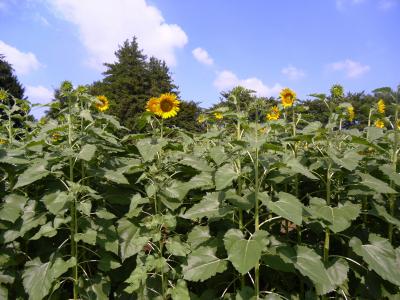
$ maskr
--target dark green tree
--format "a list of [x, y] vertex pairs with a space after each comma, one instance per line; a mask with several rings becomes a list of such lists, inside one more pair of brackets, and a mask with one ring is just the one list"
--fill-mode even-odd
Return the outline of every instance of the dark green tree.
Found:
[[120, 48], [115, 52], [116, 58], [116, 62], [112, 63], [105, 63], [106, 70], [103, 74], [105, 77], [100, 81], [94, 82], [89, 91], [94, 95], [105, 95], [110, 101], [110, 113], [117, 116], [122, 124], [129, 128], [134, 128], [139, 115], [143, 112], [146, 104], [149, 98], [158, 96], [162, 93], [172, 92], [178, 94], [177, 86], [173, 83], [167, 65], [162, 61], [152, 57], [147, 62], [147, 57], [139, 48], [136, 38], [130, 40], [126, 40]]
[[24, 93], [25, 91], [22, 85], [14, 73], [14, 71], [11, 65], [5, 60], [5, 56], [1, 54], [0, 55], [0, 87], [16, 98], [20, 99], [24, 99], [25, 98]]
[[167, 126], [176, 126], [191, 132], [200, 132], [205, 130], [197, 121], [197, 117], [201, 114], [202, 110], [197, 102], [191, 101], [181, 101], [180, 106], [180, 110], [176, 117], [168, 119], [163, 123]]
[[[25, 102], [26, 98], [24, 94], [25, 90], [14, 73], [12, 66], [6, 61], [4, 55], [0, 54], [0, 90], [6, 91], [8, 96], [6, 99], [2, 99], [2, 103], [5, 103], [10, 109], [15, 104], [19, 105], [23, 109], [19, 109], [13, 112], [16, 119], [14, 123], [14, 127], [23, 127], [22, 123], [17, 117], [17, 115], [22, 116], [27, 116], [29, 113], [29, 107], [26, 101]], [[3, 120], [7, 119], [6, 113], [0, 107], [0, 119]], [[30, 116], [29, 119], [33, 119]]]

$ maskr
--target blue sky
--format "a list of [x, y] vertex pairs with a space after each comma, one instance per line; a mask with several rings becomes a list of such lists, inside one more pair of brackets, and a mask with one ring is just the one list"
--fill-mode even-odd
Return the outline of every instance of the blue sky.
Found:
[[[370, 91], [381, 86], [396, 87], [400, 82], [400, 39], [400, 0], [282, 0], [276, 1], [254, 0], [248, 1], [228, 0], [67, 0], [0, 0], [0, 51], [13, 66], [31, 101], [35, 103], [46, 103], [51, 99], [53, 91], [64, 80], [70, 80], [75, 84], [89, 84], [102, 78], [102, 62], [113, 62], [113, 53], [124, 40], [136, 36], [145, 54], [154, 55], [166, 61], [183, 99], [195, 101], [206, 107], [218, 101], [220, 91], [227, 90], [239, 84], [255, 90], [259, 96], [275, 96], [285, 86], [295, 90], [301, 100], [314, 92], [328, 92], [332, 84], [341, 83], [348, 92]], [[40, 116], [44, 109], [35, 108], [33, 112], [36, 117]]]

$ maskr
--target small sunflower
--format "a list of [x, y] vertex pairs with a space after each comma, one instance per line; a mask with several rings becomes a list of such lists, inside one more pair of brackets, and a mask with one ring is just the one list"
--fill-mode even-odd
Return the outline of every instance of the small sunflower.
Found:
[[204, 123], [207, 119], [206, 115], [202, 114], [200, 114], [197, 119], [197, 122], [200, 124]]
[[351, 123], [354, 119], [355, 115], [354, 108], [353, 106], [350, 106], [348, 107], [347, 108], [348, 119]]
[[384, 128], [385, 126], [384, 122], [380, 119], [377, 119], [374, 124], [377, 128]]
[[61, 138], [61, 137], [60, 133], [56, 132], [54, 132], [51, 136], [51, 140], [54, 142], [56, 142], [60, 140]]
[[161, 95], [158, 99], [159, 103], [159, 111], [155, 113], [162, 118], [165, 119], [176, 116], [178, 111], [180, 110], [179, 106], [180, 102], [175, 94], [170, 93], [166, 93]]
[[153, 97], [149, 99], [146, 105], [146, 111], [148, 111], [158, 115], [160, 112], [160, 103], [159, 98], [158, 98]]
[[384, 114], [385, 112], [385, 104], [383, 100], [384, 99], [380, 99], [377, 104], [377, 109], [380, 114]]
[[0, 101], [6, 100], [8, 96], [7, 90], [6, 92], [4, 89], [0, 89]]
[[276, 105], [272, 107], [270, 112], [268, 114], [267, 112], [266, 119], [269, 120], [278, 120], [280, 116], [280, 112], [279, 109]]
[[4, 139], [0, 139], [0, 145], [6, 144], [7, 142], [8, 141]]
[[219, 120], [223, 119], [223, 117], [222, 113], [218, 112], [215, 112], [214, 115], [215, 119]]
[[280, 93], [281, 100], [284, 107], [284, 108], [292, 106], [296, 98], [296, 93], [290, 89], [288, 88], [284, 88]]
[[101, 112], [103, 112], [109, 109], [109, 101], [106, 96], [102, 95], [98, 96], [97, 97], [98, 102], [101, 102], [95, 104], [97, 109]]

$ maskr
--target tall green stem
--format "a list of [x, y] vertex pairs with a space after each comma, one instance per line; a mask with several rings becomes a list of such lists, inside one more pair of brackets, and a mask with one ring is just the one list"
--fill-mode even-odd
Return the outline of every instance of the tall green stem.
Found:
[[[326, 184], [326, 201], [328, 206], [330, 206], [331, 190], [331, 165], [329, 164], [327, 169]], [[326, 227], [325, 229], [325, 233], [324, 252], [324, 262], [326, 263], [328, 262], [330, 241], [330, 232], [328, 227]]]
[[164, 127], [163, 129], [164, 125], [164, 119], [161, 119], [161, 121], [160, 128], [161, 126], [160, 131], [160, 136], [162, 140], [163, 137], [163, 131]]
[[9, 112], [8, 115], [8, 129], [9, 141], [9, 145], [11, 146], [13, 142], [13, 138], [12, 125], [11, 116], [11, 112]]
[[293, 125], [292, 123], [293, 135], [295, 138], [296, 134], [296, 124], [295, 111], [294, 104], [292, 107], [292, 121]]
[[[241, 162], [240, 157], [236, 160], [237, 165], [238, 173], [239, 174], [237, 182], [238, 182], [237, 194], [241, 197], [242, 195], [242, 188], [241, 169]], [[243, 210], [240, 208], [238, 208], [239, 228], [242, 232], [243, 230]], [[237, 122], [237, 126], [236, 130], [237, 136], [237, 140], [241, 140], [241, 126], [240, 119], [238, 119]], [[244, 276], [240, 274], [240, 280], [242, 289], [243, 289], [245, 285]], [[238, 111], [239, 113], [239, 109], [237, 109]]]
[[[258, 123], [259, 119], [258, 112], [258, 107], [256, 107], [256, 113], [254, 130], [255, 134], [254, 135], [256, 148], [255, 146], [255, 158], [254, 162], [255, 180], [255, 231], [256, 233], [259, 229], [259, 202], [258, 198], [259, 188], [259, 161], [258, 138]], [[259, 295], [260, 288], [259, 279], [259, 262], [258, 260], [255, 266], [255, 291], [256, 299], [258, 299]]]
[[[161, 279], [162, 295], [162, 299], [165, 300], [167, 299], [167, 295], [166, 276], [164, 272], [164, 270], [162, 270], [161, 275]], [[162, 235], [160, 243], [160, 254], [162, 258], [163, 256], [164, 240], [163, 232]]]
[[372, 126], [371, 125], [371, 121], [372, 109], [369, 110], [368, 121], [368, 127]]
[[[78, 299], [78, 253], [77, 244], [75, 240], [75, 237], [77, 233], [77, 209], [76, 196], [74, 193], [73, 200], [71, 203], [70, 209], [71, 217], [70, 229], [71, 249], [71, 257], [75, 258], [75, 264], [73, 267], [73, 294], [74, 300]], [[72, 115], [71, 101], [69, 99], [68, 129], [68, 144], [71, 151], [73, 146], [72, 136], [73, 132]], [[74, 161], [71, 156], [69, 159], [69, 179], [72, 183], [74, 180]]]
[[367, 218], [368, 202], [368, 197], [366, 194], [362, 199], [362, 204], [363, 218], [362, 216], [363, 222], [363, 227], [364, 229], [367, 228], [368, 216]]
[[[399, 105], [396, 100], [394, 131], [394, 138], [392, 154], [392, 167], [393, 171], [397, 174], [397, 161], [398, 153], [399, 137], [398, 132], [399, 134], [399, 129], [397, 128], [398, 118], [398, 113]], [[390, 215], [394, 216], [395, 210], [396, 194], [391, 194], [389, 200], [389, 211]], [[391, 243], [392, 243], [393, 239], [393, 228], [394, 230], [393, 224], [389, 224], [388, 229], [388, 238]], [[392, 188], [395, 188], [395, 185], [392, 179], [390, 183], [390, 184]], [[396, 96], [399, 97], [399, 95]]]

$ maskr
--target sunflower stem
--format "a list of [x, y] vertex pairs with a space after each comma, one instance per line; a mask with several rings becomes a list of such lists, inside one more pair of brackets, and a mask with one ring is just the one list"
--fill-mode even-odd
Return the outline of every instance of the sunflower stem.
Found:
[[[77, 233], [77, 214], [76, 207], [77, 203], [75, 193], [73, 196], [73, 200], [70, 207], [71, 219], [70, 228], [71, 250], [71, 257], [75, 258], [75, 263], [73, 267], [73, 299], [76, 300], [78, 299], [78, 253], [77, 242], [75, 241], [75, 237]], [[73, 142], [72, 138], [73, 132], [72, 115], [71, 98], [68, 101], [68, 144], [71, 151], [73, 150]], [[74, 162], [72, 156], [69, 159], [69, 180], [74, 183]]]
[[[397, 95], [397, 100], [395, 103], [396, 107], [395, 108], [394, 139], [393, 141], [392, 160], [392, 167], [393, 171], [397, 174], [397, 163], [398, 157], [399, 129], [397, 128], [398, 120], [398, 114], [399, 106], [398, 101], [399, 95]], [[389, 200], [389, 211], [390, 215], [394, 216], [395, 212], [396, 194], [391, 194]], [[394, 230], [393, 224], [389, 224], [388, 229], [388, 238], [391, 243], [393, 242], [393, 228]], [[393, 189], [395, 188], [395, 184], [393, 180], [390, 181], [390, 185]]]
[[[255, 182], [255, 231], [256, 233], [259, 229], [259, 202], [258, 198], [259, 188], [259, 173], [258, 175], [259, 169], [258, 171], [259, 165], [259, 161], [258, 138], [258, 123], [259, 119], [258, 112], [258, 105], [256, 105], [256, 111], [254, 131], [255, 145], [255, 158], [254, 162]], [[259, 267], [260, 265], [258, 260], [255, 266], [255, 291], [256, 299], [258, 299], [260, 290], [259, 273]]]
[[161, 119], [160, 130], [160, 138], [163, 139], [163, 133], [164, 123], [164, 119]]

